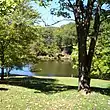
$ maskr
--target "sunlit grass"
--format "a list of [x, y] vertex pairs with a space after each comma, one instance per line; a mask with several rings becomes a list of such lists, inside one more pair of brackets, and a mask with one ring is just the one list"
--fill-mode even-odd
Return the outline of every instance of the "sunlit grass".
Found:
[[62, 77], [63, 78], [58, 77], [50, 78], [36, 77], [32, 78], [22, 77], [15, 77], [17, 78], [12, 78], [5, 81], [4, 82], [6, 83], [0, 84], [0, 110], [110, 110], [110, 81], [93, 79], [91, 82], [92, 87], [95, 87], [92, 89], [96, 91], [92, 91], [91, 94], [85, 95], [81, 93], [83, 92], [77, 92], [77, 80], [76, 78]]

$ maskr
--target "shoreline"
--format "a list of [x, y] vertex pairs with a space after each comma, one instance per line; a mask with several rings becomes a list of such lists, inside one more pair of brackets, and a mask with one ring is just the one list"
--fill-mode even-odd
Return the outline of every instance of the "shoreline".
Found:
[[68, 54], [64, 55], [61, 55], [57, 56], [59, 55], [55, 56], [51, 56], [47, 55], [48, 56], [37, 56], [38, 60], [46, 61], [45, 60], [47, 61], [50, 60], [65, 61], [72, 61], [72, 59], [71, 55], [66, 55]]

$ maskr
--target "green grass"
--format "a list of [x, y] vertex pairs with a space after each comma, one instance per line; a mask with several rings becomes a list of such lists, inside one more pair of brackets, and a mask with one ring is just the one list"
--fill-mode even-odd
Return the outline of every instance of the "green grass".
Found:
[[110, 81], [104, 80], [92, 79], [91, 84], [92, 88], [91, 89], [91, 94], [85, 95], [81, 92], [77, 92], [77, 78], [61, 77], [55, 77], [51, 78], [45, 77], [24, 77], [18, 76], [20, 77], [12, 77], [3, 81], [0, 82], [0, 110], [110, 110]]

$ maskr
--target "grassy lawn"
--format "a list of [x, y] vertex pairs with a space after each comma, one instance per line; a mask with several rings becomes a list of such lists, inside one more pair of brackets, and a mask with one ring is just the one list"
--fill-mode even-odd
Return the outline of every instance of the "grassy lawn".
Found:
[[91, 84], [92, 88], [91, 89], [91, 94], [85, 95], [81, 92], [77, 92], [77, 78], [61, 77], [54, 77], [50, 78], [46, 77], [23, 77], [18, 76], [20, 77], [12, 77], [8, 79], [3, 82], [0, 82], [0, 110], [110, 110], [110, 81], [94, 79], [92, 79]]

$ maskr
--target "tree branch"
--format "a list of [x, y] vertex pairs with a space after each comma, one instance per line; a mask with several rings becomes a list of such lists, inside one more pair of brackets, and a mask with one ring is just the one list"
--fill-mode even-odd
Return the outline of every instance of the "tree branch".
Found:
[[93, 55], [94, 55], [95, 47], [98, 35], [100, 27], [100, 12], [101, 8], [100, 4], [98, 4], [95, 16], [94, 23], [94, 27], [93, 25], [94, 31], [94, 35], [91, 39], [91, 40], [88, 53], [88, 67], [89, 67], [88, 71], [90, 72], [90, 69], [92, 61]]
[[74, 21], [74, 19], [63, 19], [55, 22], [51, 24], [47, 24], [42, 18], [42, 20], [45, 26], [50, 26], [54, 25], [63, 21]]
[[110, 15], [108, 15], [108, 16], [100, 21], [100, 23], [101, 23], [107, 20], [108, 19], [110, 19]]

